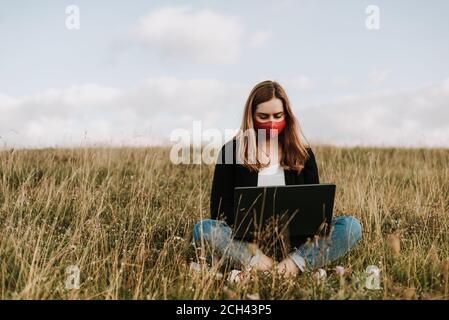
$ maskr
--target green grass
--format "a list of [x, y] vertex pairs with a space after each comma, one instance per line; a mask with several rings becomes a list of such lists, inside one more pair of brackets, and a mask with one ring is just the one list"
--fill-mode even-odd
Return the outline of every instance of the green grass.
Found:
[[[244, 286], [232, 286], [206, 275], [189, 274], [189, 262], [196, 259], [196, 252], [190, 244], [192, 228], [197, 220], [209, 217], [209, 200], [213, 165], [173, 165], [169, 160], [169, 148], [119, 148], [21, 150], [0, 152], [0, 298], [5, 299], [223, 299], [233, 297], [246, 299], [248, 294], [258, 294], [261, 298], [276, 299], [448, 299], [449, 217], [449, 149], [340, 148], [315, 145], [314, 150], [318, 164], [321, 182], [337, 183], [337, 190], [334, 211], [336, 215], [355, 215], [363, 224], [363, 239], [351, 253], [328, 267], [328, 278], [323, 284], [317, 284], [308, 273], [289, 281], [263, 276]], [[366, 267], [372, 264], [381, 267], [381, 290], [369, 290], [364, 287]], [[65, 268], [74, 264], [80, 268], [80, 289], [67, 290]], [[400, 233], [401, 249], [399, 254], [393, 254], [387, 243], [387, 234]], [[342, 280], [330, 272], [335, 265], [341, 265], [352, 271]]]

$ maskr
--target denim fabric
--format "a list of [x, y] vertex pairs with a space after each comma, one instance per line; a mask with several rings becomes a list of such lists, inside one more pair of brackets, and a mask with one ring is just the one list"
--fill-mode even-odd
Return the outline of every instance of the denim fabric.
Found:
[[[333, 219], [331, 226], [331, 232], [329, 236], [320, 238], [311, 242], [303, 244], [298, 248], [294, 248], [290, 255], [291, 258], [298, 266], [302, 271], [305, 263], [307, 268], [318, 268], [341, 257], [347, 253], [362, 238], [361, 224], [357, 219], [351, 216], [340, 216]], [[247, 266], [253, 255], [248, 242], [236, 240], [232, 238], [232, 229], [223, 221], [208, 219], [204, 219], [195, 224], [193, 232], [193, 241], [196, 246], [209, 246], [213, 251], [217, 251], [222, 257], [231, 259], [237, 261], [243, 265]]]

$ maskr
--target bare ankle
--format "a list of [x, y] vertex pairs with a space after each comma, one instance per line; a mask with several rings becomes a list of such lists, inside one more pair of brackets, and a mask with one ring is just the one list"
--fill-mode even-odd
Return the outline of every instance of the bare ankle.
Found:
[[253, 256], [250, 262], [249, 267], [259, 271], [266, 271], [272, 269], [274, 265], [274, 261], [260, 250], [258, 248], [254, 251], [256, 252]]

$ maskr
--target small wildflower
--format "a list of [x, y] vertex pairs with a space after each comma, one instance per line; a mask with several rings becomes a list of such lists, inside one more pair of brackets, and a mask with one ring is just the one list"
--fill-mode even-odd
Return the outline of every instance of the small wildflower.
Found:
[[321, 283], [326, 280], [327, 276], [327, 274], [325, 270], [321, 268], [320, 268], [313, 274], [313, 278], [319, 283]]
[[239, 270], [232, 270], [229, 274], [227, 281], [231, 283], [238, 283], [241, 281], [240, 274], [243, 272]]
[[343, 276], [345, 273], [345, 268], [341, 266], [336, 266], [334, 269], [336, 275], [341, 276]]

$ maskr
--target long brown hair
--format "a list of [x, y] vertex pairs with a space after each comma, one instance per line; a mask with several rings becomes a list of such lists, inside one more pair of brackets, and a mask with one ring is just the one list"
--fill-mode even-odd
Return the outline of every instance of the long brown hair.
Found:
[[240, 129], [234, 138], [237, 138], [237, 155], [239, 163], [251, 171], [256, 171], [268, 165], [260, 162], [257, 156], [257, 141], [256, 132], [253, 125], [253, 119], [257, 106], [261, 103], [267, 102], [276, 97], [282, 101], [286, 123], [286, 127], [279, 135], [279, 143], [282, 148], [282, 156], [280, 160], [280, 166], [284, 169], [294, 170], [299, 174], [303, 168], [305, 163], [309, 156], [307, 150], [310, 144], [304, 144], [300, 136], [302, 131], [297, 120], [292, 111], [289, 100], [285, 91], [279, 83], [275, 81], [267, 80], [257, 84], [251, 91], [247, 99]]

